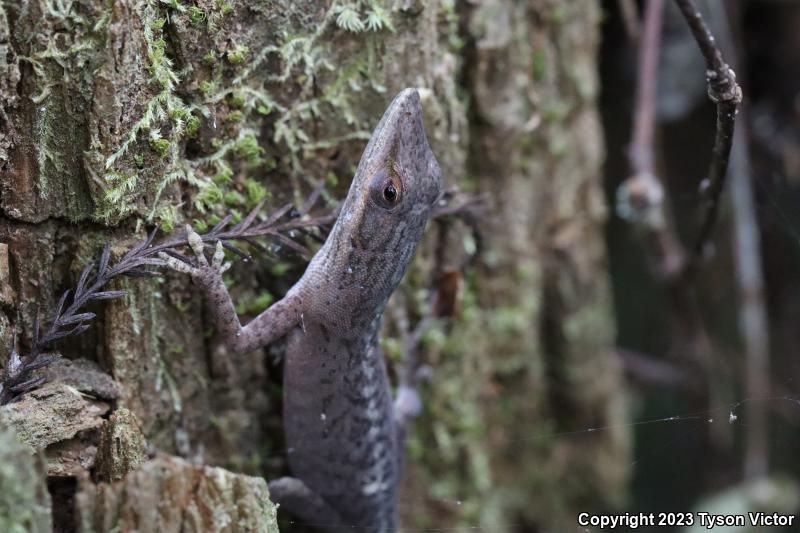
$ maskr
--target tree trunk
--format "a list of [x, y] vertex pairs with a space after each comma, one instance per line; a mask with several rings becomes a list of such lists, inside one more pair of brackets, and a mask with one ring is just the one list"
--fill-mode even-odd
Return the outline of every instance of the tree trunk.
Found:
[[[236, 219], [266, 198], [268, 210], [303, 199], [321, 183], [324, 209], [343, 197], [368, 135], [393, 95], [404, 86], [421, 87], [428, 135], [450, 185], [488, 194], [492, 206], [482, 221], [484, 247], [478, 264], [465, 276], [457, 319], [425, 335], [425, 355], [434, 372], [424, 387], [426, 414], [414, 425], [401, 510], [406, 526], [480, 525], [492, 531], [574, 527], [577, 510], [615, 504], [625, 491], [629, 448], [621, 380], [612, 350], [614, 339], [602, 236], [605, 211], [599, 182], [603, 146], [595, 108], [599, 5], [550, 1], [422, 2], [415, 0], [324, 2], [304, 1], [0, 0], [0, 340], [0, 362], [7, 361], [15, 329], [22, 353], [29, 347], [35, 316], [49, 317], [63, 291], [76, 283], [82, 269], [110, 242], [113, 262], [155, 225], [165, 234], [189, 222], [202, 231], [229, 213]], [[140, 531], [189, 530], [262, 531], [276, 526], [261, 478], [283, 474], [279, 368], [271, 348], [236, 358], [215, 342], [199, 296], [185, 276], [168, 275], [158, 280], [125, 279], [114, 284], [128, 296], [91, 306], [98, 317], [89, 331], [56, 347], [77, 364], [66, 381], [85, 394], [79, 401], [58, 388], [63, 372], [29, 408], [56, 396], [93, 422], [31, 443], [46, 451], [55, 528], [60, 531], [127, 530], [132, 516], [140, 517]], [[234, 265], [231, 290], [244, 322], [282, 295], [302, 273], [304, 259], [273, 246], [269, 257]], [[431, 233], [401, 291], [409, 295], [428, 285], [434, 245]], [[185, 488], [190, 511], [156, 497], [151, 508], [134, 503], [178, 485]], [[446, 263], [465, 253], [460, 242], [449, 247]], [[233, 500], [217, 485], [224, 479], [240, 493]], [[556, 434], [601, 427], [615, 428], [560, 437]], [[227, 522], [205, 522], [212, 515], [229, 517]], [[388, 324], [387, 353], [395, 333]]]

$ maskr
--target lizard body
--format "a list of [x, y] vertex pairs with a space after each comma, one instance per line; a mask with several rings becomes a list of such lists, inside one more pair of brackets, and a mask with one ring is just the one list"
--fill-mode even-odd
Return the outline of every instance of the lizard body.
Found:
[[[418, 92], [408, 88], [398, 94], [385, 113], [365, 149], [336, 224], [304, 274], [283, 298], [242, 328], [222, 279], [222, 250], [218, 244], [212, 266], [207, 263], [199, 237], [189, 239], [199, 258], [197, 269], [168, 260], [172, 266], [191, 274], [204, 292], [220, 336], [236, 352], [246, 352], [268, 344], [281, 337], [287, 338], [284, 374], [284, 417], [288, 462], [293, 476], [269, 483], [271, 498], [308, 523], [327, 531], [353, 530], [381, 532], [394, 530], [396, 489], [399, 477], [404, 413], [395, 413], [386, 369], [378, 344], [381, 319], [387, 300], [399, 283], [421, 239], [430, 212], [441, 192], [441, 171], [426, 138]], [[398, 399], [397, 407], [404, 410], [403, 399]]]

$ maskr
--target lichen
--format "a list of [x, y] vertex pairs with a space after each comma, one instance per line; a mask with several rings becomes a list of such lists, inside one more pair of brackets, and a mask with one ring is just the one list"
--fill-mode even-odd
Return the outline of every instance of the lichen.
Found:
[[45, 475], [42, 458], [34, 454], [32, 449], [20, 442], [11, 430], [0, 425], [0, 531], [7, 533], [45, 533], [53, 530], [50, 506], [50, 500], [45, 481]]
[[114, 411], [103, 427], [99, 444], [96, 467], [98, 474], [103, 481], [117, 481], [121, 479], [129, 472], [135, 469], [146, 460], [146, 443], [138, 422], [134, 414], [126, 408], [122, 407]]
[[146, 463], [118, 482], [94, 484], [89, 480], [82, 480], [76, 498], [80, 530], [89, 533], [111, 531], [214, 531], [223, 533], [246, 532], [278, 533], [276, 518], [276, 506], [270, 501], [267, 485], [263, 478], [248, 477], [218, 468], [195, 466], [181, 459], [162, 455]]
[[52, 444], [74, 437], [78, 432], [100, 427], [103, 422], [102, 418], [109, 410], [108, 404], [86, 398], [74, 387], [61, 383], [50, 383], [26, 395], [20, 401], [4, 406], [0, 410], [0, 426], [13, 427], [19, 439], [35, 449], [41, 450]]

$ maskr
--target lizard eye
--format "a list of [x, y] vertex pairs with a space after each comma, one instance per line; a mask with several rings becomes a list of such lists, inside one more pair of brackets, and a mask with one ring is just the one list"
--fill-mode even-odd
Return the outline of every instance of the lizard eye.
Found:
[[373, 177], [370, 186], [370, 194], [373, 202], [384, 209], [391, 210], [399, 204], [402, 196], [402, 183], [398, 175], [393, 175], [382, 169]]
[[388, 183], [384, 189], [383, 193], [384, 199], [391, 203], [395, 202], [398, 196], [397, 190], [392, 183]]

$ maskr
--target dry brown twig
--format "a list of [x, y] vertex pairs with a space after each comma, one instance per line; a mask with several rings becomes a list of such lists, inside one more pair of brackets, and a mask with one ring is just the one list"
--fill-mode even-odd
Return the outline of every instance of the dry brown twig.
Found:
[[[716, 129], [710, 167], [707, 176], [701, 181], [700, 191], [705, 201], [702, 212], [698, 234], [691, 247], [685, 250], [676, 235], [667, 213], [664, 198], [664, 187], [656, 177], [653, 164], [657, 62], [662, 0], [651, 0], [646, 3], [645, 25], [641, 38], [637, 102], [634, 118], [635, 124], [630, 156], [633, 176], [625, 181], [618, 194], [636, 222], [645, 229], [647, 253], [652, 258], [673, 302], [678, 323], [686, 328], [687, 347], [678, 352], [687, 356], [682, 363], [690, 369], [699, 369], [710, 399], [720, 392], [715, 387], [721, 380], [719, 376], [723, 359], [713, 357], [711, 338], [706, 324], [707, 318], [698, 305], [694, 279], [705, 257], [717, 219], [730, 156], [737, 110], [743, 96], [733, 71], [724, 60], [714, 38], [691, 0], [675, 0], [707, 64], [708, 95], [716, 105]], [[714, 426], [712, 441], [722, 442], [726, 436], [721, 433], [722, 426]]]
[[663, 0], [652, 0], [646, 3], [644, 31], [640, 35], [639, 66], [633, 133], [629, 154], [632, 174], [618, 190], [618, 210], [621, 215], [634, 219], [646, 230], [647, 241], [662, 277], [671, 281], [691, 278], [703, 258], [718, 216], [721, 195], [724, 189], [737, 110], [742, 98], [742, 91], [736, 82], [735, 73], [723, 59], [722, 54], [701, 15], [691, 0], [676, 0], [707, 63], [708, 94], [717, 107], [716, 131], [711, 164], [706, 178], [701, 182], [700, 191], [706, 199], [700, 230], [687, 258], [670, 222], [664, 202], [664, 188], [654, 169], [655, 102], [657, 86], [657, 69], [663, 7]]
[[701, 184], [701, 190], [706, 198], [705, 212], [700, 231], [692, 249], [692, 255], [685, 269], [687, 277], [692, 274], [703, 257], [707, 245], [711, 238], [718, 216], [721, 195], [725, 185], [732, 144], [737, 112], [742, 99], [742, 91], [737, 83], [734, 71], [725, 61], [715, 39], [692, 0], [675, 0], [687, 22], [707, 64], [708, 97], [716, 104], [716, 131], [711, 164], [707, 176]]
[[646, 3], [644, 28], [640, 35], [635, 113], [633, 119], [633, 132], [628, 154], [632, 174], [618, 189], [617, 200], [617, 210], [620, 215], [636, 222], [643, 229], [645, 242], [658, 275], [665, 279], [675, 279], [683, 268], [685, 255], [674, 230], [665, 200], [665, 187], [657, 176], [655, 168], [655, 121], [658, 78], [658, 67], [664, 0], [653, 0]]

